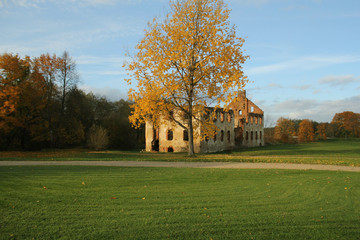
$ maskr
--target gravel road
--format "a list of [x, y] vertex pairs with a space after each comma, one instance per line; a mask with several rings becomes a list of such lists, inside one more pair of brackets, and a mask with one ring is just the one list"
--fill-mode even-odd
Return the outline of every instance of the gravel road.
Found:
[[210, 168], [233, 169], [283, 169], [306, 170], [315, 170], [338, 171], [360, 172], [360, 167], [346, 166], [328, 165], [306, 164], [299, 164], [277, 163], [240, 163], [218, 162], [166, 162], [144, 161], [0, 161], [0, 166], [35, 166], [45, 165], [62, 166], [66, 165], [87, 166], [108, 166], [131, 167], [161, 167], [184, 168]]

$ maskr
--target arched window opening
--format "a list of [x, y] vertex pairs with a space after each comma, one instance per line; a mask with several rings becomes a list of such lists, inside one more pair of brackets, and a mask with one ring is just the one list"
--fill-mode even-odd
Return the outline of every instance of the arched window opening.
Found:
[[223, 142], [224, 138], [224, 131], [222, 129], [221, 132], [220, 140]]
[[221, 112], [220, 115], [220, 121], [223, 122], [224, 120], [224, 112]]
[[183, 130], [183, 139], [184, 141], [188, 141], [189, 140], [188, 131], [189, 130]]
[[250, 139], [249, 138], [249, 134], [247, 130], [246, 132], [246, 140]]
[[173, 147], [168, 147], [167, 152], [174, 152], [174, 151]]
[[172, 139], [173, 141], [173, 130], [169, 129], [167, 132], [167, 140], [171, 141]]
[[227, 131], [227, 140], [229, 143], [231, 139], [231, 135], [230, 131]]

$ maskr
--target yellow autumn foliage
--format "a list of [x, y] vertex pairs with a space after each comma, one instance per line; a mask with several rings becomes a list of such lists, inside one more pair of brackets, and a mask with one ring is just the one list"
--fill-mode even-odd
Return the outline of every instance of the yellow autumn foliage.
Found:
[[129, 98], [134, 102], [132, 114], [128, 120], [137, 128], [147, 120], [151, 120], [156, 125], [160, 123], [160, 116], [167, 115], [171, 112], [180, 111], [176, 116], [185, 116], [189, 119], [188, 124], [182, 124], [182, 119], [171, 119], [184, 128], [189, 130], [189, 147], [192, 143], [194, 124], [204, 128], [203, 135], [212, 136], [214, 132], [213, 123], [209, 121], [204, 122], [202, 116], [209, 105], [218, 108], [222, 105], [227, 106], [234, 98], [239, 90], [244, 88], [248, 81], [243, 71], [242, 66], [248, 57], [242, 50], [244, 39], [237, 37], [235, 26], [231, 26], [229, 19], [230, 11], [222, 0], [181, 0], [170, 2], [170, 11], [163, 21], [156, 19], [150, 22], [143, 38], [136, 47], [136, 53], [129, 62], [125, 64], [131, 78], [127, 80], [129, 84], [136, 84], [136, 89], [129, 90]]

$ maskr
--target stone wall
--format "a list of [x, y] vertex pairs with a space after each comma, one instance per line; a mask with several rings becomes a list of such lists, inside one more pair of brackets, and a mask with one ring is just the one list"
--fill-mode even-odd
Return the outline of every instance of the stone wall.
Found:
[[[215, 137], [204, 140], [201, 141], [199, 137], [194, 136], [194, 149], [196, 153], [203, 152], [201, 153], [215, 152], [234, 149], [237, 146], [253, 147], [264, 146], [264, 113], [259, 107], [246, 97], [246, 91], [240, 91], [237, 99], [227, 106], [230, 110], [226, 112], [222, 109], [217, 110], [217, 116], [215, 122], [215, 124], [219, 129]], [[162, 119], [160, 126], [155, 129], [151, 122], [146, 122], [146, 151], [173, 152], [188, 152], [188, 135], [184, 129], [170, 120]], [[193, 134], [200, 136], [200, 129], [193, 129], [198, 134]], [[186, 122], [182, 123], [187, 126]]]
[[235, 119], [235, 123], [234, 127], [235, 129], [235, 133], [236, 145], [249, 147], [264, 146], [264, 113], [259, 107], [246, 97], [246, 91], [240, 91], [237, 100], [232, 102], [228, 107], [234, 111]]
[[[187, 131], [178, 125], [168, 120], [163, 119], [159, 127], [155, 129], [152, 122], [148, 121], [145, 128], [146, 140], [146, 151], [173, 152], [188, 152], [189, 137]], [[226, 112], [218, 111], [215, 124], [219, 129], [215, 137], [213, 138], [201, 141], [199, 137], [194, 136], [194, 149], [196, 153], [202, 152], [202, 153], [223, 151], [232, 149], [235, 145], [234, 122], [234, 115], [232, 111]], [[193, 134], [200, 136], [200, 129], [193, 129], [198, 134]], [[158, 148], [154, 147], [156, 142], [158, 140]]]
[[234, 120], [234, 116], [233, 111], [225, 112], [221, 111], [217, 111], [217, 115], [216, 119], [215, 124], [219, 130], [214, 138], [211, 138], [207, 140], [201, 141], [201, 152], [206, 153], [212, 152], [216, 152], [233, 149], [235, 147], [235, 143]]

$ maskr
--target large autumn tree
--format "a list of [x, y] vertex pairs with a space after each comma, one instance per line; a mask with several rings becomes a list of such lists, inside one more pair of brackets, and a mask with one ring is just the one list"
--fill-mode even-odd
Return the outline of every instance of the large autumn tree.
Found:
[[17, 55], [10, 54], [6, 54], [0, 55], [0, 131], [10, 131], [12, 124], [10, 123], [14, 121], [13, 113], [16, 109], [19, 100], [20, 90], [19, 84], [27, 77], [28, 73], [28, 64]]
[[163, 21], [155, 19], [150, 23], [144, 37], [136, 47], [137, 51], [130, 62], [126, 64], [132, 78], [129, 83], [137, 82], [137, 90], [130, 90], [129, 97], [135, 102], [130, 120], [133, 125], [138, 127], [148, 120], [158, 125], [162, 115], [166, 116], [189, 132], [189, 155], [194, 155], [194, 130], [201, 126], [205, 126], [210, 130], [212, 125], [208, 118], [202, 118], [210, 104], [216, 108], [223, 104], [227, 106], [235, 96], [238, 90], [242, 89], [248, 81], [241, 67], [248, 57], [243, 52], [242, 47], [245, 39], [237, 37], [235, 27], [230, 24], [229, 17], [230, 11], [222, 0], [179, 0], [170, 2], [170, 11]]
[[317, 125], [316, 130], [317, 139], [320, 140], [326, 140], [327, 138], [327, 131], [329, 127], [329, 123], [321, 123]]
[[298, 141], [301, 143], [306, 142], [310, 142], [314, 141], [315, 135], [312, 121], [308, 119], [305, 119], [300, 122], [298, 132]]
[[278, 119], [274, 130], [274, 137], [275, 139], [284, 143], [288, 143], [291, 142], [292, 138], [296, 133], [294, 121], [290, 119], [284, 118], [283, 119], [282, 117]]
[[337, 137], [360, 137], [360, 113], [355, 113], [350, 111], [346, 111], [341, 113], [336, 113], [333, 118], [331, 124], [335, 125], [336, 131], [335, 133]]

